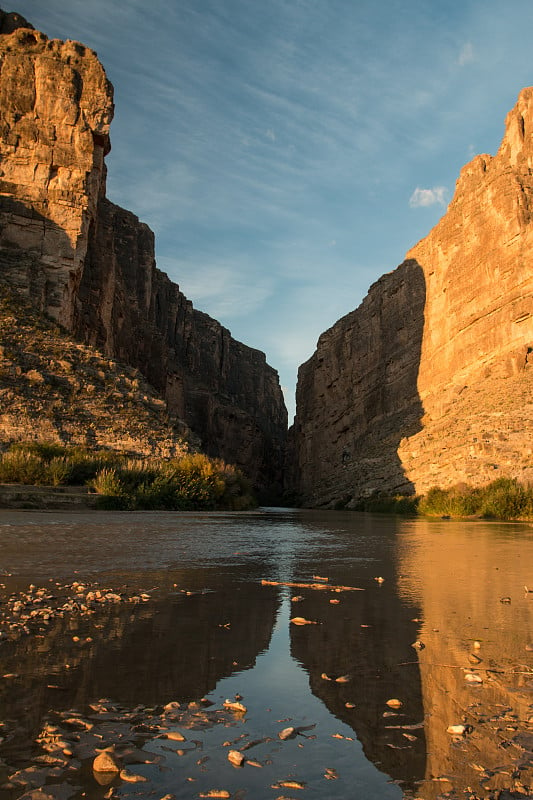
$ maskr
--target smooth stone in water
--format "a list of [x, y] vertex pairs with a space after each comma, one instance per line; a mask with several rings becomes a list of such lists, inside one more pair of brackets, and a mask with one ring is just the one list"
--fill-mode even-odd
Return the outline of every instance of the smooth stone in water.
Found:
[[112, 750], [104, 750], [96, 756], [93, 762], [93, 771], [101, 773], [116, 773], [120, 772], [120, 767], [116, 758]]

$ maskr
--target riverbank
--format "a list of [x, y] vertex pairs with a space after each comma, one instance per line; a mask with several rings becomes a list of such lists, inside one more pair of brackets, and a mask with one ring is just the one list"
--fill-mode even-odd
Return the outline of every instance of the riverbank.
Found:
[[462, 484], [446, 489], [435, 487], [422, 496], [374, 496], [361, 501], [353, 506], [354, 510], [381, 513], [448, 518], [460, 518], [511, 521], [533, 521], [533, 487], [521, 483], [515, 479], [500, 478], [484, 486], [473, 486]]
[[70, 446], [47, 442], [16, 442], [0, 455], [0, 502], [4, 507], [35, 508], [59, 508], [72, 506], [122, 510], [198, 510], [218, 509], [243, 510], [257, 506], [250, 483], [237, 468], [222, 461], [197, 452], [183, 452], [180, 456], [167, 459], [141, 457], [119, 451]]
[[99, 497], [86, 486], [64, 486], [52, 487], [46, 486], [14, 484], [0, 484], [0, 509], [67, 510], [80, 510], [97, 509], [99, 505]]

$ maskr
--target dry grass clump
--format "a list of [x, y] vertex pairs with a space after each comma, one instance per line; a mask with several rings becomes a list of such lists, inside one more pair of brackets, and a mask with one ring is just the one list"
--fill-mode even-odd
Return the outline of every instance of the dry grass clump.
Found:
[[184, 510], [219, 509], [242, 510], [256, 506], [249, 483], [237, 468], [202, 454], [188, 454], [169, 460], [150, 458], [132, 458], [117, 452], [59, 445], [54, 443], [29, 442], [14, 444], [0, 456], [0, 482], [50, 486], [87, 484], [101, 496], [101, 507], [121, 509]]
[[482, 487], [473, 487], [465, 484], [461, 484], [446, 490], [435, 487], [429, 490], [425, 496], [421, 498], [418, 508], [421, 514], [460, 517], [473, 516], [505, 520], [533, 519], [533, 487], [523, 485], [515, 479], [507, 478], [500, 478]]

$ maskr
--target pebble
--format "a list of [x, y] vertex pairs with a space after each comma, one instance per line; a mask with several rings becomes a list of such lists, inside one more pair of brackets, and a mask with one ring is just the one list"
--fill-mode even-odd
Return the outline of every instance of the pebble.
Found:
[[167, 731], [165, 734], [166, 739], [176, 741], [186, 741], [186, 737], [178, 731]]
[[449, 725], [446, 732], [451, 735], [463, 736], [468, 733], [469, 733], [473, 730], [472, 726], [464, 724], [458, 724], [454, 725]]
[[229, 750], [227, 757], [228, 759], [234, 766], [239, 767], [243, 766], [245, 759], [243, 755], [240, 751], [234, 750]]
[[133, 773], [126, 769], [122, 769], [120, 772], [120, 778], [125, 781], [131, 783], [146, 782], [147, 778], [139, 774]]
[[278, 738], [281, 740], [286, 740], [292, 738], [296, 735], [296, 729], [293, 727], [287, 727], [278, 733]]
[[247, 710], [246, 706], [239, 702], [228, 700], [226, 700], [223, 705], [227, 709], [237, 713], [246, 714]]
[[402, 701], [396, 698], [393, 698], [386, 701], [386, 705], [390, 707], [391, 708], [399, 708], [403, 706]]
[[107, 773], [115, 772], [116, 773], [120, 772], [120, 767], [116, 757], [112, 750], [104, 750], [96, 756], [93, 762], [93, 771]]

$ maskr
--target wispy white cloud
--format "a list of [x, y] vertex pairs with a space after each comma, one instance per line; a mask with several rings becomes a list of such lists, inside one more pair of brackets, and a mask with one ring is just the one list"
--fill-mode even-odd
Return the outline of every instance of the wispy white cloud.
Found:
[[460, 66], [464, 66], [469, 63], [473, 62], [475, 59], [473, 46], [471, 42], [466, 42], [461, 49], [457, 62]]
[[417, 187], [414, 191], [409, 200], [409, 205], [414, 208], [421, 207], [427, 207], [435, 205], [439, 205], [446, 206], [447, 202], [447, 191], [446, 187], [439, 186], [428, 189]]
[[228, 321], [252, 315], [267, 302], [273, 291], [272, 281], [267, 275], [260, 277], [252, 273], [252, 268], [245, 258], [236, 256], [233, 261], [210, 258], [207, 263], [193, 259], [176, 259], [165, 257], [158, 257], [158, 266], [174, 281], [179, 284], [181, 289], [197, 309], [205, 311], [227, 325]]

